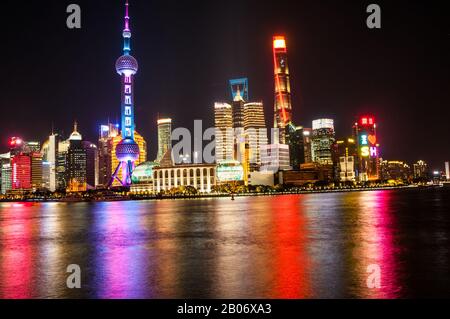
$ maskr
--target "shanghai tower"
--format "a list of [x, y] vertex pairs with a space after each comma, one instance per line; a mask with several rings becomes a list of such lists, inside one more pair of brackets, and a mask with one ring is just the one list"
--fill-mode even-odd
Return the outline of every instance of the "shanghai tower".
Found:
[[280, 139], [280, 144], [285, 144], [285, 128], [292, 120], [291, 91], [289, 69], [287, 59], [287, 50], [286, 41], [284, 36], [275, 36], [273, 39], [274, 77], [275, 75], [275, 92], [274, 115], [274, 127], [279, 129]]
[[[116, 179], [122, 186], [127, 187], [131, 186], [131, 176], [135, 165], [135, 161], [138, 160], [140, 152], [138, 144], [134, 140], [135, 121], [134, 120], [134, 76], [138, 70], [138, 63], [136, 59], [130, 55], [131, 49], [131, 35], [129, 11], [129, 4], [127, 0], [125, 6], [125, 14], [124, 29], [122, 34], [124, 42], [123, 55], [119, 57], [116, 63], [116, 71], [121, 77], [121, 127], [122, 139], [116, 148], [116, 154], [119, 164], [115, 170], [110, 182], [110, 187]], [[120, 171], [123, 173], [119, 176]]]

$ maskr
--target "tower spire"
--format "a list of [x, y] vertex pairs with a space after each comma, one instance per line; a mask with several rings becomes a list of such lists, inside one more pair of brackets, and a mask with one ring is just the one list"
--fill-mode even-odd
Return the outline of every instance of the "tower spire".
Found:
[[124, 48], [123, 50], [125, 55], [129, 55], [131, 50], [131, 32], [130, 25], [129, 8], [129, 4], [128, 0], [126, 0], [125, 4], [125, 8], [124, 27], [123, 33], [124, 43]]
[[125, 7], [125, 22], [124, 31], [130, 31], [129, 24], [129, 11], [128, 7], [129, 9], [129, 4], [128, 0], [126, 0]]

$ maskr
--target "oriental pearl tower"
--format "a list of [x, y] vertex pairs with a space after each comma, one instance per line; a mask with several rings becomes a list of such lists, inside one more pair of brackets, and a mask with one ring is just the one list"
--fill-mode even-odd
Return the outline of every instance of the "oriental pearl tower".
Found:
[[[123, 54], [116, 62], [116, 71], [121, 77], [122, 86], [121, 87], [121, 127], [122, 139], [116, 148], [116, 154], [119, 164], [111, 178], [110, 187], [116, 179], [122, 186], [127, 187], [131, 186], [131, 176], [135, 165], [135, 161], [139, 159], [140, 150], [138, 145], [134, 140], [134, 132], [135, 128], [134, 115], [134, 76], [138, 70], [138, 63], [136, 59], [130, 55], [131, 49], [131, 36], [129, 12], [129, 5], [128, 0], [126, 0], [125, 9], [125, 25], [122, 33], [124, 41]], [[121, 169], [122, 176], [119, 175]]]

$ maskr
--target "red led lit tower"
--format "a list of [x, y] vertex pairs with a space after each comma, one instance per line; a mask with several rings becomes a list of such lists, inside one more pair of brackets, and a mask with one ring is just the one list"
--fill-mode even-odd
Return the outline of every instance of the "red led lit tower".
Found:
[[274, 64], [275, 86], [274, 120], [274, 127], [279, 129], [280, 139], [280, 143], [285, 144], [285, 127], [292, 119], [291, 92], [289, 70], [287, 59], [287, 50], [286, 41], [284, 36], [275, 36], [273, 39], [273, 52]]

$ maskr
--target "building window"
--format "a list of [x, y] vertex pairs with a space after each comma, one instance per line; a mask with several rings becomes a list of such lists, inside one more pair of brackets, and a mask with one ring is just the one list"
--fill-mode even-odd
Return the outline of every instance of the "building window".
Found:
[[125, 83], [130, 84], [131, 84], [131, 77], [129, 76], [125, 76], [125, 81], [124, 79]]
[[127, 95], [125, 97], [125, 104], [130, 105], [132, 104], [131, 100], [131, 96]]
[[127, 94], [131, 94], [131, 85], [125, 85], [125, 93]]
[[129, 117], [125, 117], [125, 126], [131, 126], [132, 125], [131, 120], [131, 118]]
[[127, 106], [126, 108], [125, 106], [125, 115], [131, 116], [129, 115], [131, 115], [131, 107]]
[[131, 137], [131, 129], [130, 128], [127, 128], [125, 129], [126, 137]]

